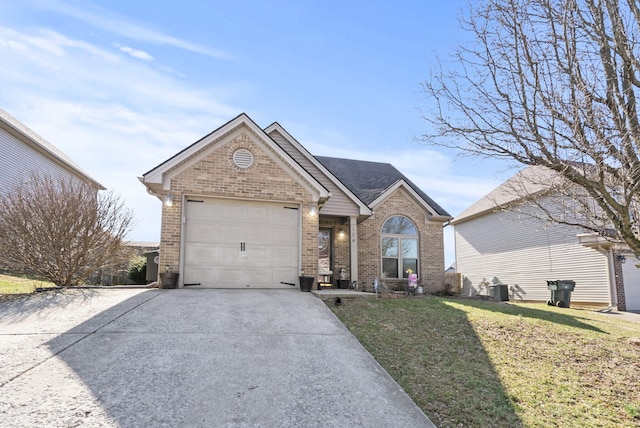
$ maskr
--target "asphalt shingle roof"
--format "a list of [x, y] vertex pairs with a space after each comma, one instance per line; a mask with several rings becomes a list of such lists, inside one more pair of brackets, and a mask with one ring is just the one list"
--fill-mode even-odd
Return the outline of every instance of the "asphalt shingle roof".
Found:
[[436, 211], [438, 215], [447, 216], [451, 216], [447, 212], [391, 164], [329, 157], [319, 156], [314, 157], [363, 202], [368, 206], [383, 193], [397, 182], [403, 180], [430, 206]]

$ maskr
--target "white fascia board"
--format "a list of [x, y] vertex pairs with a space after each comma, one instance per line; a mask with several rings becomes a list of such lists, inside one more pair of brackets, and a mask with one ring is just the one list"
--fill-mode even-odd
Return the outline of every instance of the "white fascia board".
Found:
[[400, 179], [383, 192], [382, 194], [371, 203], [371, 207], [374, 209], [392, 195], [397, 190], [402, 187], [429, 213], [429, 220], [439, 220], [446, 221], [451, 219], [451, 217], [441, 216], [418, 194], [413, 189], [404, 179]]
[[286, 139], [315, 166], [328, 178], [356, 204], [359, 208], [360, 215], [370, 216], [374, 212], [356, 196], [339, 180], [329, 171], [292, 136], [278, 123], [276, 122], [263, 130], [268, 135], [274, 130], [280, 133]]
[[580, 244], [586, 247], [599, 249], [600, 248], [604, 248], [606, 249], [614, 247], [617, 243], [617, 241], [612, 240], [597, 233], [594, 232], [590, 233], [581, 233], [576, 235]]
[[144, 183], [163, 184], [163, 178], [166, 172], [167, 172], [187, 159], [207, 145], [221, 136], [231, 131], [242, 123], [247, 121], [248, 117], [243, 113], [220, 127], [183, 150], [159, 165], [147, 173], [143, 175]]

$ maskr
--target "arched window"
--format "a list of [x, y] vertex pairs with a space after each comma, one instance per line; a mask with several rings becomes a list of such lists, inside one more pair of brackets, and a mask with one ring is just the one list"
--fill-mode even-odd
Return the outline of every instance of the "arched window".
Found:
[[408, 278], [407, 270], [411, 269], [413, 273], [419, 275], [418, 268], [418, 232], [414, 223], [406, 217], [402, 216], [395, 216], [388, 219], [384, 224], [381, 231], [382, 277], [393, 279]]

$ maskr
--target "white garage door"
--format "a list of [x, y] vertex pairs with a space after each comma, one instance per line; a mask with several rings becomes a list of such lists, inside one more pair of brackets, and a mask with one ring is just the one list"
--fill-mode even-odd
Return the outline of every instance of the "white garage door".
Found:
[[299, 248], [299, 211], [297, 205], [278, 203], [242, 201], [237, 200], [189, 198], [186, 206], [184, 278], [184, 284], [215, 288], [291, 288], [291, 284], [295, 284], [298, 274]]
[[630, 311], [632, 310], [636, 311], [640, 311], [640, 269], [636, 267], [640, 262], [639, 260], [632, 256], [627, 256], [625, 262], [622, 266], [625, 293], [626, 309]]

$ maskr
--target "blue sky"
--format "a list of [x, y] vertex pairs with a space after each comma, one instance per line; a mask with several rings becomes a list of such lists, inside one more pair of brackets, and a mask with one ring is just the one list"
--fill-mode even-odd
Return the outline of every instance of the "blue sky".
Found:
[[[462, 0], [436, 1], [131, 1], [23, 0], [19, 2], [0, 2], [0, 106], [60, 149], [105, 186], [122, 196], [137, 217], [138, 225], [129, 238], [139, 241], [159, 241], [161, 202], [147, 194], [136, 178], [243, 111], [264, 128], [276, 120], [313, 154], [392, 163], [454, 216], [498, 185], [508, 172], [480, 160], [456, 160], [453, 153], [426, 147], [414, 139], [431, 130], [420, 114], [430, 108], [419, 86], [436, 67], [435, 56], [443, 57], [465, 39], [457, 20], [466, 2]], [[447, 229], [445, 242], [447, 266], [454, 261], [452, 232]]]

